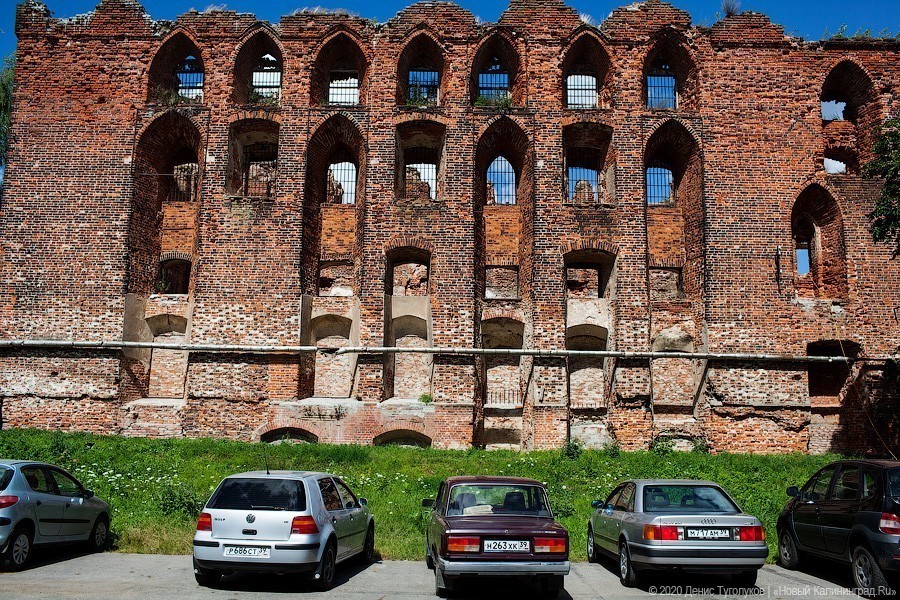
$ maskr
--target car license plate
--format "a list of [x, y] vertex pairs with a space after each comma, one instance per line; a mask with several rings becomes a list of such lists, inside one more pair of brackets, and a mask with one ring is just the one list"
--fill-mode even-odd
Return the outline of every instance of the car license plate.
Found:
[[701, 540], [728, 540], [732, 539], [732, 534], [731, 529], [727, 528], [713, 529], [715, 528], [686, 528], [685, 535], [686, 539]]
[[525, 540], [510, 541], [508, 540], [484, 540], [484, 552], [529, 552], [530, 548], [529, 541]]
[[270, 547], [242, 546], [225, 546], [224, 552], [224, 556], [256, 558], [269, 558], [270, 554]]

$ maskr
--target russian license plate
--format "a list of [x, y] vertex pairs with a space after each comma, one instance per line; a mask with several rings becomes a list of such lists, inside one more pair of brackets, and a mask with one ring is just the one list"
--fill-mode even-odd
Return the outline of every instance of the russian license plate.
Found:
[[701, 540], [728, 540], [732, 539], [732, 533], [730, 528], [686, 528], [685, 535], [686, 539]]
[[529, 540], [518, 540], [514, 541], [504, 540], [484, 540], [484, 552], [512, 552], [516, 553], [521, 552], [529, 552], [530, 548]]
[[225, 546], [224, 551], [224, 556], [258, 558], [269, 558], [270, 554], [270, 547], [242, 546]]

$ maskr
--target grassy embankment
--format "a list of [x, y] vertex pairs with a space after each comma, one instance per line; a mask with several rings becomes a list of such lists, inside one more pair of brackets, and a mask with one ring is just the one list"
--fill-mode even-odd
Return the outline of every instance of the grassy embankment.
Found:
[[264, 449], [271, 469], [323, 470], [341, 475], [359, 495], [367, 498], [377, 524], [376, 544], [379, 554], [389, 559], [421, 559], [423, 554], [425, 516], [419, 505], [422, 498], [433, 496], [442, 478], [459, 474], [488, 474], [530, 477], [547, 483], [552, 506], [558, 518], [570, 530], [573, 560], [585, 560], [586, 525], [592, 499], [604, 497], [621, 479], [648, 477], [702, 478], [716, 481], [729, 491], [744, 510], [761, 518], [766, 525], [770, 550], [775, 548], [774, 520], [786, 501], [785, 487], [803, 483], [812, 472], [837, 456], [782, 455], [774, 456], [661, 452], [571, 451], [453, 451], [416, 448], [286, 444], [268, 445], [206, 439], [151, 440], [24, 430], [0, 431], [0, 457], [47, 461], [67, 468], [113, 508], [114, 549], [125, 552], [158, 553], [190, 553], [196, 516], [219, 481], [230, 473], [264, 468]]

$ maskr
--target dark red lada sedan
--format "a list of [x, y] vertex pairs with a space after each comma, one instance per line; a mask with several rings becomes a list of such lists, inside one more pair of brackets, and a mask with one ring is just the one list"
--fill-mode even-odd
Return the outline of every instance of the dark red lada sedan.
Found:
[[568, 531], [554, 520], [544, 486], [536, 480], [506, 477], [450, 477], [440, 484], [436, 499], [424, 499], [422, 506], [433, 510], [426, 534], [426, 560], [429, 568], [434, 568], [436, 595], [444, 597], [461, 577], [484, 576], [513, 576], [538, 580], [546, 597], [555, 598], [563, 587], [564, 576], [570, 572]]

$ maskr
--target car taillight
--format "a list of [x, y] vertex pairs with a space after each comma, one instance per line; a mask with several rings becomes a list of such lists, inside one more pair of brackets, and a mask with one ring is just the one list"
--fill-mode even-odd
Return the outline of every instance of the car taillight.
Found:
[[447, 540], [447, 553], [476, 553], [480, 551], [480, 537], [464, 536], [456, 536], [450, 535]]
[[319, 532], [318, 528], [314, 519], [312, 516], [297, 516], [293, 518], [291, 526], [291, 534], [315, 534]]
[[740, 541], [765, 541], [765, 532], [763, 526], [742, 526], [738, 528], [739, 530], [739, 537]]
[[12, 495], [4, 495], [0, 497], [0, 509], [9, 507], [17, 503], [20, 497]]
[[212, 531], [212, 516], [208, 513], [201, 513], [198, 519], [197, 524], [197, 531]]
[[667, 541], [684, 539], [684, 527], [668, 525], [645, 525], [643, 529], [643, 537], [648, 540], [663, 540]]
[[536, 537], [534, 540], [534, 553], [555, 553], [562, 554], [567, 551], [567, 543], [565, 538], [555, 537]]
[[[879, 523], [879, 529], [882, 533], [889, 534], [900, 534], [900, 515], [889, 513], [882, 513]], [[2, 497], [0, 497], [0, 503], [2, 501]]]

